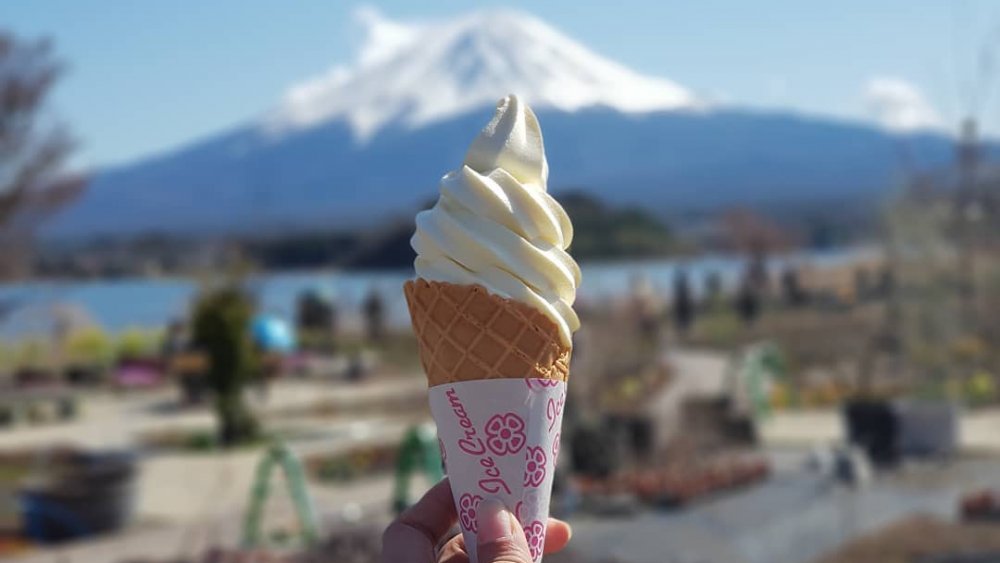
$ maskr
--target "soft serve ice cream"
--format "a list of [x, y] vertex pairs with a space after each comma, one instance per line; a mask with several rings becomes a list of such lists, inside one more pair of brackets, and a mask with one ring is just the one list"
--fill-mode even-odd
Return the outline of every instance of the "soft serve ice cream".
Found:
[[[572, 352], [571, 336], [580, 323], [572, 308], [581, 270], [566, 251], [574, 232], [565, 211], [546, 191], [548, 168], [536, 115], [514, 95], [499, 102], [494, 117], [470, 146], [462, 166], [441, 179], [440, 199], [432, 209], [418, 214], [412, 244], [417, 253], [415, 267], [417, 276], [403, 285], [429, 388], [429, 401], [466, 546], [476, 544], [479, 503], [492, 499], [502, 502], [523, 526], [534, 563], [542, 559], [552, 482], [559, 453], [560, 430]], [[477, 563], [474, 549], [469, 558]]]
[[439, 202], [432, 208], [417, 215], [416, 230], [411, 243], [417, 254], [415, 265], [417, 278], [466, 285], [478, 284], [496, 295], [523, 303], [537, 309], [557, 325], [561, 341], [569, 347], [571, 335], [580, 325], [572, 306], [580, 279], [579, 267], [566, 251], [572, 240], [573, 228], [564, 210], [547, 192], [548, 167], [538, 121], [531, 109], [515, 96], [510, 95], [499, 102], [494, 117], [473, 142], [460, 169], [447, 173], [441, 181]]

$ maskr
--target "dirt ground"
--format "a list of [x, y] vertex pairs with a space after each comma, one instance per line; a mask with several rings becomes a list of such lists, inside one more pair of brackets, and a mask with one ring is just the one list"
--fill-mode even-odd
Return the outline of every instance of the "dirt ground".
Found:
[[[927, 516], [914, 516], [892, 524], [870, 535], [863, 537], [820, 559], [815, 563], [910, 563], [918, 561], [949, 561], [949, 559], [935, 559], [936, 557], [955, 554], [972, 555], [983, 555], [984, 559], [969, 559], [969, 561], [1000, 561], [1000, 523], [951, 523]], [[991, 554], [992, 558], [985, 556]]]

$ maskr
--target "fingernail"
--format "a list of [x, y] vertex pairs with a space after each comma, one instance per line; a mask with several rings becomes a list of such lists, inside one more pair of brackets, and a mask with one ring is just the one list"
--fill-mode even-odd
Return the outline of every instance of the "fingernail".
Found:
[[490, 499], [482, 502], [479, 507], [477, 518], [478, 529], [477, 536], [477, 543], [480, 545], [488, 544], [507, 537], [511, 535], [511, 525], [510, 514], [500, 501]]

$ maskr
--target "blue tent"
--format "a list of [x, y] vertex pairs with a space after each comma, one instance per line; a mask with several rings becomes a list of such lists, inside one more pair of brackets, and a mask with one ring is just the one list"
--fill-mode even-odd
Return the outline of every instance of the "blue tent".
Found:
[[269, 315], [259, 315], [254, 320], [252, 326], [252, 334], [255, 344], [265, 351], [285, 353], [293, 351], [297, 345], [294, 333], [289, 323], [280, 317]]

